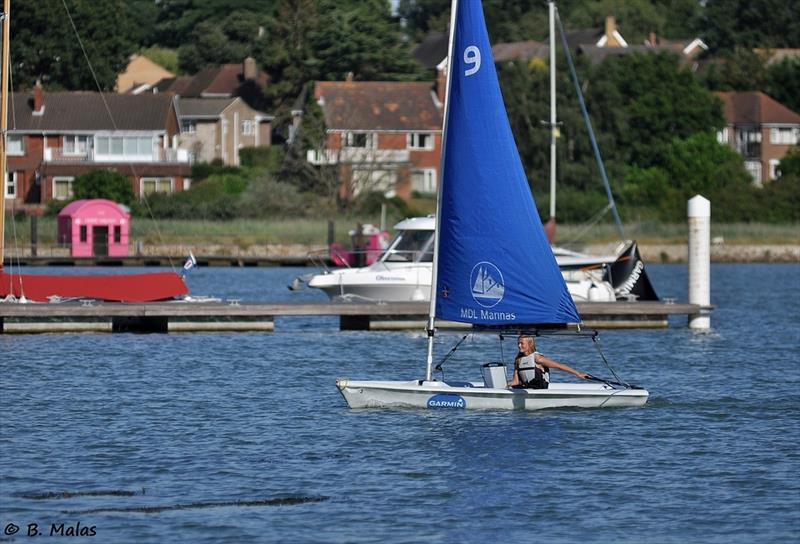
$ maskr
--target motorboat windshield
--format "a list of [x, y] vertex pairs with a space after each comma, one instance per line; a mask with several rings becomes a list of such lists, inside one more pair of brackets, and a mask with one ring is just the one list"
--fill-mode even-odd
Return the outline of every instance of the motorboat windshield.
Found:
[[380, 259], [381, 262], [407, 262], [432, 263], [433, 258], [434, 232], [431, 230], [408, 230], [400, 232]]

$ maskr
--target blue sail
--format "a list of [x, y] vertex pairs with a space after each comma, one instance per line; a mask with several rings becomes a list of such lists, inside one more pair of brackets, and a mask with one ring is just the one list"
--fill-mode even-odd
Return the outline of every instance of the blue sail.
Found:
[[500, 90], [480, 0], [465, 0], [458, 3], [450, 75], [449, 106], [445, 128], [444, 166], [437, 227], [439, 231], [436, 291], [436, 318], [492, 326], [578, 323], [580, 319], [543, 230], [509, 124]]

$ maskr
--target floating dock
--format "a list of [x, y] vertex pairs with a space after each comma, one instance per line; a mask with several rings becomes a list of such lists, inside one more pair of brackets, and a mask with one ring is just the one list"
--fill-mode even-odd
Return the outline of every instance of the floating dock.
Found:
[[[287, 302], [263, 302], [245, 303], [233, 299], [220, 302], [187, 302], [179, 301], [133, 304], [82, 301], [53, 304], [0, 303], [0, 333], [86, 332], [162, 332], [217, 331], [274, 331], [275, 317], [310, 316], [339, 316], [340, 330], [423, 330], [427, 321], [428, 303], [408, 302], [381, 303]], [[669, 315], [707, 315], [713, 308], [693, 304], [662, 302], [597, 302], [593, 303], [578, 303], [577, 308], [588, 328], [654, 328], [667, 327]], [[469, 328], [464, 323], [438, 323], [439, 328]]]

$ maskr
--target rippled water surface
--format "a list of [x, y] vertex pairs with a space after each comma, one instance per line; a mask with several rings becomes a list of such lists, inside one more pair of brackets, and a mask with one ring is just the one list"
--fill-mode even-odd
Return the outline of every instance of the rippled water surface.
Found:
[[[16, 541], [25, 541], [29, 523], [48, 535], [52, 524], [96, 528], [92, 542], [494, 542], [498, 541], [601, 542], [787, 542], [800, 540], [800, 378], [800, 265], [716, 265], [712, 267], [712, 332], [689, 331], [682, 316], [666, 330], [607, 331], [602, 334], [604, 350], [622, 376], [651, 390], [650, 403], [639, 409], [555, 410], [534, 413], [348, 410], [334, 385], [335, 378], [410, 379], [423, 375], [425, 339], [421, 332], [339, 332], [336, 318], [278, 318], [275, 333], [0, 335], [0, 530], [19, 525]], [[193, 293], [256, 300], [325, 299], [317, 292], [290, 293], [285, 287], [302, 269], [200, 269], [188, 278]], [[479, 365], [500, 355], [495, 338], [482, 337], [467, 341], [446, 366], [447, 379], [479, 379]], [[605, 373], [591, 346], [543, 338], [538, 349], [588, 372]], [[686, 300], [686, 266], [650, 265], [651, 277], [660, 294]], [[452, 332], [439, 337], [436, 356], [443, 356], [460, 336]], [[505, 358], [516, 346], [505, 340]]]

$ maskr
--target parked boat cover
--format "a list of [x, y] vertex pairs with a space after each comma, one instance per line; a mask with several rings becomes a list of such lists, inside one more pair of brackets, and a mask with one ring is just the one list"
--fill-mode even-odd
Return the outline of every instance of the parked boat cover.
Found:
[[436, 287], [436, 318], [492, 326], [577, 323], [580, 319], [543, 230], [509, 124], [497, 78], [481, 5], [478, 0], [466, 0], [458, 4], [450, 84], [450, 106], [447, 114], [444, 154], [444, 170], [440, 195], [438, 268]]
[[607, 268], [604, 279], [612, 284], [616, 297], [622, 299], [632, 296], [641, 301], [656, 301], [660, 300], [646, 272], [644, 263], [640, 255], [637, 244], [634, 240], [626, 250], [622, 252], [617, 260]]
[[88, 298], [114, 302], [147, 302], [171, 299], [189, 293], [188, 289], [180, 276], [172, 272], [162, 272], [138, 274], [64, 275], [9, 274], [0, 270], [0, 298], [4, 298], [10, 294], [18, 298], [23, 296], [29, 300], [39, 302], [49, 302], [49, 297], [72, 298]]

